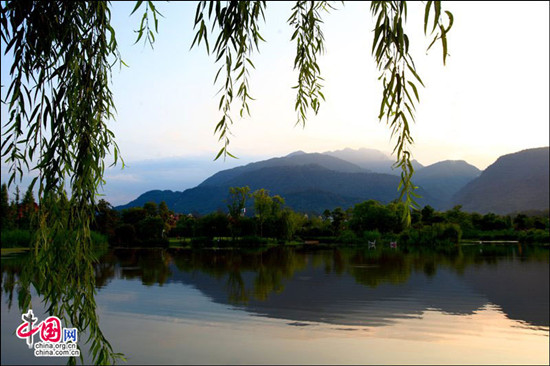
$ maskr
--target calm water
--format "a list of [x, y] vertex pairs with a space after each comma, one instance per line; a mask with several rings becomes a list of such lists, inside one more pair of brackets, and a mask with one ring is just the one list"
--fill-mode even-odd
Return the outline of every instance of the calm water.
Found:
[[[171, 364], [198, 363], [340, 364], [345, 363], [371, 364], [549, 364], [549, 248], [483, 247], [471, 246], [454, 253], [404, 253], [399, 250], [331, 249], [315, 250], [276, 248], [259, 251], [205, 250], [114, 250], [104, 255], [95, 269], [98, 288], [96, 299], [100, 326], [115, 351], [125, 353], [129, 363]], [[12, 286], [25, 259], [16, 256], [2, 259], [1, 364], [65, 363], [67, 358], [35, 358], [23, 340], [17, 338], [13, 333], [21, 321], [21, 312], [17, 304], [17, 285]], [[36, 294], [33, 300], [34, 313], [41, 320], [47, 317]], [[85, 334], [78, 340], [85, 351]]]

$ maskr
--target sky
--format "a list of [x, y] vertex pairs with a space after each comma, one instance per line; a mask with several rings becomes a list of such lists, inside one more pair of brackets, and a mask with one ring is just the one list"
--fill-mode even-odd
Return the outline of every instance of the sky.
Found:
[[[256, 99], [250, 102], [251, 116], [239, 119], [236, 105], [229, 151], [240, 159], [212, 161], [222, 145], [214, 134], [214, 128], [221, 115], [218, 109], [218, 85], [212, 84], [218, 67], [203, 47], [189, 49], [194, 36], [193, 25], [196, 3], [183, 2], [155, 3], [164, 17], [159, 20], [159, 30], [153, 49], [141, 41], [134, 45], [142, 11], [130, 16], [134, 3], [113, 2], [112, 20], [123, 59], [130, 67], [114, 68], [111, 84], [117, 110], [116, 120], [109, 123], [128, 167], [107, 169], [106, 175], [105, 198], [114, 204], [123, 204], [149, 189], [182, 190], [193, 187], [217, 171], [299, 150], [314, 152], [363, 147], [377, 149], [390, 154], [395, 143], [388, 127], [377, 119], [382, 89], [371, 51], [374, 23], [367, 2], [334, 3], [337, 9], [323, 16], [326, 53], [319, 58], [326, 99], [317, 115], [310, 113], [305, 127], [297, 126], [294, 108], [297, 73], [293, 68], [295, 45], [290, 40], [293, 29], [287, 24], [292, 2], [267, 2], [266, 22], [261, 24], [260, 31], [266, 41], [252, 57], [255, 67], [250, 76], [250, 93]], [[413, 157], [426, 166], [442, 160], [463, 160], [483, 170], [502, 155], [549, 144], [549, 2], [471, 2], [443, 2], [443, 9], [453, 12], [455, 21], [448, 38], [449, 56], [444, 67], [440, 43], [426, 52], [431, 39], [423, 34], [423, 3], [410, 3], [407, 26], [413, 58], [426, 87], [419, 90], [420, 102], [411, 132], [415, 142], [412, 148]], [[9, 84], [10, 57], [2, 55], [2, 85]], [[2, 105], [2, 125], [7, 121], [6, 107]], [[6, 181], [7, 169], [2, 163], [2, 182]]]

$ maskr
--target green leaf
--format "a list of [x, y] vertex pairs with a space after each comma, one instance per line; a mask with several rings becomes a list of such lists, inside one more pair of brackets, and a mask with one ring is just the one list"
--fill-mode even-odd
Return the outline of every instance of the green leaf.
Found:
[[434, 21], [432, 29], [432, 33], [436, 28], [439, 23], [439, 19], [441, 14], [441, 2], [439, 1], [434, 1], [434, 11], [435, 9]]
[[416, 87], [415, 84], [410, 81], [407, 81], [407, 82], [412, 88], [415, 95], [417, 101], [419, 102], [419, 95]]
[[449, 24], [447, 28], [445, 29], [445, 33], [447, 33], [452, 27], [454, 22], [454, 18], [452, 13], [449, 11], [445, 11], [449, 19]]
[[407, 63], [407, 65], [408, 69], [412, 72], [415, 77], [420, 83], [424, 88], [424, 85], [420, 77], [416, 72], [412, 66]]
[[135, 6], [130, 15], [131, 15], [142, 5], [143, 1], [137, 1]]
[[424, 23], [424, 34], [428, 33], [427, 32], [427, 28], [429, 19], [430, 8], [432, 4], [432, 1], [427, 1], [425, 8]]

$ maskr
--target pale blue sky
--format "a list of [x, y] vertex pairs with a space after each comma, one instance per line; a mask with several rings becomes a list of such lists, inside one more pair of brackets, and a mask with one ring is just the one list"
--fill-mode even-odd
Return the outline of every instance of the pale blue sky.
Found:
[[[130, 67], [114, 70], [112, 87], [118, 112], [116, 120], [110, 124], [129, 169], [107, 171], [107, 199], [119, 205], [148, 189], [184, 189], [192, 187], [218, 170], [269, 157], [285, 155], [293, 151], [320, 152], [345, 148], [369, 147], [390, 153], [393, 147], [388, 128], [377, 120], [381, 91], [374, 62], [370, 53], [373, 23], [368, 3], [349, 2], [325, 16], [324, 32], [327, 52], [319, 61], [325, 82], [324, 93], [327, 99], [317, 116], [311, 115], [305, 128], [295, 127], [294, 90], [297, 74], [292, 70], [295, 47], [290, 41], [292, 30], [287, 23], [292, 3], [269, 2], [265, 25], [259, 28], [266, 41], [252, 57], [256, 67], [250, 78], [251, 93], [257, 100], [250, 103], [252, 116], [241, 120], [236, 117], [229, 151], [242, 158], [238, 161], [210, 162], [221, 146], [213, 132], [219, 118], [217, 89], [212, 82], [218, 67], [202, 48], [188, 51], [194, 35], [192, 27], [196, 4], [184, 2], [155, 3], [165, 18], [161, 18], [154, 50], [140, 42], [134, 45], [135, 32], [142, 15], [129, 16], [134, 3], [113, 2], [113, 23], [123, 58]], [[417, 122], [411, 130], [415, 140], [413, 156], [425, 165], [448, 159], [465, 160], [483, 170], [501, 155], [533, 147], [547, 146], [549, 133], [549, 2], [444, 2], [443, 7], [453, 12], [456, 22], [448, 37], [450, 54], [446, 67], [442, 65], [441, 49], [438, 44], [426, 55], [425, 50], [430, 41], [423, 34], [423, 4], [410, 2], [408, 29], [416, 65], [427, 87], [420, 90], [421, 102], [417, 109]], [[154, 176], [156, 163], [144, 163], [143, 160], [153, 160], [164, 166], [155, 180], [146, 179], [136, 166], [150, 166], [147, 173]], [[2, 54], [2, 84], [7, 85], [9, 62]], [[180, 160], [179, 168], [170, 173], [167, 165]], [[2, 106], [2, 124], [7, 120]]]

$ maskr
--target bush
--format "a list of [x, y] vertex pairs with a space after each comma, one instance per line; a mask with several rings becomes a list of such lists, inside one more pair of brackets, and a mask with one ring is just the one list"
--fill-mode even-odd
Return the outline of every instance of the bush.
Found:
[[518, 240], [522, 243], [527, 244], [546, 244], [550, 243], [550, 232], [547, 230], [543, 230], [535, 229], [533, 230], [529, 230], [525, 232], [520, 232], [518, 236]]
[[518, 240], [520, 234], [521, 233], [512, 229], [506, 229], [502, 230], [487, 230], [489, 231], [471, 230], [467, 231], [463, 234], [465, 239], [473, 239], [486, 241], [501, 240]]
[[109, 249], [109, 244], [107, 236], [103, 234], [99, 233], [95, 231], [91, 231], [90, 233], [92, 244], [93, 251], [96, 256], [98, 258], [107, 253]]
[[400, 241], [411, 246], [435, 248], [437, 247], [454, 245], [458, 244], [462, 236], [462, 232], [458, 224], [439, 223], [428, 226], [425, 226], [419, 229], [410, 229], [400, 234]]
[[336, 238], [336, 242], [341, 243], [350, 244], [354, 244], [358, 242], [358, 239], [354, 232], [350, 230], [345, 230]]
[[447, 241], [453, 244], [457, 244], [460, 242], [462, 235], [461, 227], [457, 224], [436, 224], [438, 232], [438, 240]]
[[370, 231], [369, 232], [368, 230], [363, 232], [363, 236], [362, 237], [365, 242], [377, 240], [380, 240], [381, 236], [380, 232], [378, 230]]
[[99, 233], [95, 231], [91, 231], [90, 236], [91, 236], [92, 244], [97, 247], [101, 247], [108, 246], [108, 239], [106, 235]]
[[27, 230], [13, 229], [15, 230], [7, 230], [1, 231], [1, 245], [3, 248], [26, 247], [30, 247], [32, 240], [32, 235], [31, 231]]

